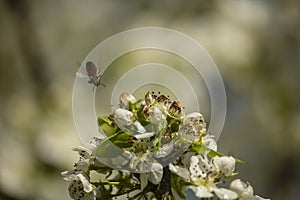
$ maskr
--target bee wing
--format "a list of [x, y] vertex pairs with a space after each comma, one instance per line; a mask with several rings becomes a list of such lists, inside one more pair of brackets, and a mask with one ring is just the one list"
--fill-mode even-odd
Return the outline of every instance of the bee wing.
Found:
[[76, 75], [77, 77], [82, 78], [89, 77], [87, 75], [81, 72], [77, 72]]
[[99, 72], [98, 68], [96, 66], [93, 62], [89, 61], [86, 63], [86, 70], [87, 74], [89, 77], [93, 77], [98, 76]]

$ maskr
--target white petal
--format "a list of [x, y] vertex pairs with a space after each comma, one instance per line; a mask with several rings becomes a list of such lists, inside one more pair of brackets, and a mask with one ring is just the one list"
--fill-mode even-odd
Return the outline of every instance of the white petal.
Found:
[[200, 139], [200, 135], [199, 134], [195, 128], [196, 127], [192, 124], [194, 123], [188, 123], [180, 125], [178, 132], [179, 136], [180, 136], [186, 140], [190, 142], [198, 141]]
[[261, 197], [257, 195], [255, 195], [254, 198], [254, 200], [269, 200], [271, 199], [266, 199]]
[[238, 194], [230, 190], [223, 188], [214, 188], [213, 190], [218, 197], [223, 200], [233, 200], [238, 198]]
[[71, 150], [78, 152], [78, 153], [80, 156], [81, 157], [85, 159], [91, 158], [90, 157], [90, 156], [92, 152], [88, 149], [86, 147], [80, 146], [78, 146], [74, 148]]
[[198, 197], [199, 198], [208, 198], [213, 197], [213, 195], [206, 187], [202, 186], [188, 186], [185, 192], [185, 193], [187, 197], [187, 199], [189, 199], [193, 197], [194, 196]]
[[139, 134], [134, 135], [135, 138], [138, 139], [142, 139], [149, 138], [155, 135], [155, 133], [153, 132], [145, 132], [147, 133]]
[[186, 116], [187, 120], [194, 123], [199, 123], [200, 121], [198, 120], [203, 120], [203, 116], [199, 113], [198, 112], [194, 112], [192, 113], [191, 113], [187, 115]]
[[161, 121], [166, 119], [165, 115], [162, 112], [158, 107], [150, 107], [149, 112], [149, 119], [152, 124], [156, 124], [161, 122]]
[[135, 136], [136, 135], [140, 135], [142, 136], [140, 137], [144, 137], [146, 136], [140, 134], [142, 134], [146, 133], [146, 132], [145, 128], [141, 125], [139, 121], [135, 121], [131, 123], [130, 124], [125, 126], [125, 124], [123, 127], [119, 127], [121, 128], [125, 131]]
[[145, 128], [141, 125], [139, 121], [135, 121], [133, 124], [135, 132], [135, 134], [138, 133], [138, 134], [142, 134], [146, 132]]
[[87, 162], [90, 160], [81, 160], [77, 162], [76, 165], [76, 170], [79, 171], [86, 171], [84, 172], [88, 171], [89, 167], [89, 163]]
[[161, 164], [157, 163], [153, 163], [153, 164], [152, 168], [156, 170], [154, 170], [148, 173], [148, 180], [152, 183], [157, 185], [158, 184], [159, 184], [162, 178], [163, 174], [163, 168]]
[[163, 145], [159, 150], [155, 152], [155, 157], [158, 158], [166, 157], [167, 156], [171, 153], [172, 153], [172, 152], [174, 148], [174, 142], [172, 141], [168, 143]]
[[75, 174], [74, 170], [71, 170], [67, 171], [61, 172], [61, 176], [62, 175], [64, 180], [67, 181], [77, 180], [77, 178]]
[[193, 181], [197, 181], [200, 176], [201, 178], [202, 172], [202, 171], [199, 166], [199, 160], [198, 156], [192, 156], [190, 160], [190, 165], [189, 170], [191, 174], [191, 180]]
[[229, 176], [233, 173], [235, 168], [235, 164], [236, 162], [234, 158], [230, 156], [230, 157], [225, 156], [219, 157], [217, 157], [217, 156], [213, 158], [213, 162], [218, 170], [222, 172], [225, 176]]
[[245, 198], [252, 197], [253, 195], [253, 189], [251, 185], [249, 184], [247, 184], [243, 182], [239, 179], [235, 179], [237, 180], [232, 181], [229, 188], [230, 188], [230, 190], [234, 191], [240, 196], [238, 197]]
[[114, 120], [116, 124], [120, 127], [122, 127], [130, 125], [133, 121], [133, 113], [127, 110], [123, 109], [116, 109], [114, 112]]
[[182, 168], [178, 166], [174, 166], [173, 164], [169, 164], [169, 167], [170, 171], [176, 174], [181, 177], [187, 182], [191, 181], [190, 180], [189, 175], [190, 177], [190, 175], [189, 171], [185, 168]]
[[203, 139], [203, 144], [208, 147], [208, 148], [213, 150], [216, 151], [217, 151], [217, 144], [214, 138], [214, 136], [207, 134]]
[[89, 182], [87, 178], [82, 174], [78, 174], [77, 176], [78, 178], [82, 183], [84, 190], [84, 191], [88, 193], [92, 191], [93, 187], [92, 186]]

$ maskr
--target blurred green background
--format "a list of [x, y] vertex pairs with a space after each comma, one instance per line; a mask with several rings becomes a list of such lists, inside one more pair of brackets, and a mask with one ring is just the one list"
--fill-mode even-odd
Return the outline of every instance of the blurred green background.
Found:
[[162, 1], [140, 0], [124, 1], [120, 0], [90, 1], [68, 0], [64, 1], [12, 0], [0, 0], [0, 162], [0, 200], [68, 200], [67, 185], [60, 176], [60, 172], [71, 168], [78, 156], [70, 150], [74, 146], [80, 144], [72, 118], [72, 90], [75, 74], [78, 69], [77, 61], [82, 61], [90, 50], [107, 37], [128, 29], [137, 27], [154, 26], [169, 28], [182, 32], [192, 37], [205, 47], [218, 66], [226, 86], [228, 110], [224, 130], [218, 142], [220, 151], [237, 157], [247, 162], [247, 165], [238, 165], [239, 177], [253, 185], [256, 194], [273, 199], [295, 200], [300, 198], [300, 114], [299, 110], [300, 80], [300, 2], [291, 0], [282, 1], [236, 0], [184, 1], [176, 0]]

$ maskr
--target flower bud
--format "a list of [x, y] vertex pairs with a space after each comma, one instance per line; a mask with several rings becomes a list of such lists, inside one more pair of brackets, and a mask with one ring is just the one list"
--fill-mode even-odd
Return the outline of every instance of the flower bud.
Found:
[[221, 172], [226, 176], [228, 176], [232, 175], [235, 169], [235, 160], [232, 156], [228, 157], [227, 156], [219, 157], [217, 157], [217, 156], [213, 158], [213, 162], [217, 169]]
[[121, 94], [119, 98], [120, 104], [120, 108], [127, 109], [129, 108], [129, 102], [133, 102], [132, 103], [136, 101], [135, 97], [132, 95], [128, 93], [125, 92]]
[[253, 189], [251, 185], [249, 184], [247, 184], [243, 182], [239, 179], [235, 179], [237, 180], [232, 181], [230, 185], [230, 189], [233, 191], [234, 191], [238, 194], [240, 198], [248, 198], [253, 197]]

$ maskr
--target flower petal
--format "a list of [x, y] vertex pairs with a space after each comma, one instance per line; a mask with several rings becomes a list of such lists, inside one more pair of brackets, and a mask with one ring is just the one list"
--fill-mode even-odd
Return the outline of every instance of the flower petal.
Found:
[[149, 112], [149, 121], [153, 124], [157, 124], [161, 122], [161, 121], [166, 119], [165, 115], [162, 112], [158, 107], [150, 107]]
[[202, 141], [204, 145], [210, 149], [215, 150], [213, 151], [217, 151], [217, 144], [215, 140], [213, 135], [208, 134], [206, 135], [204, 136], [206, 137], [203, 137]]
[[80, 146], [78, 146], [74, 148], [71, 150], [78, 152], [79, 156], [85, 159], [89, 159], [92, 152], [88, 149], [86, 147]]
[[266, 199], [261, 197], [257, 195], [255, 195], [254, 198], [254, 200], [269, 200], [271, 199]]
[[198, 156], [192, 156], [190, 160], [190, 165], [189, 170], [191, 174], [191, 180], [193, 181], [197, 181], [199, 177], [203, 176], [202, 175], [202, 171], [199, 166], [199, 160]]
[[238, 194], [230, 190], [223, 188], [214, 188], [213, 190], [218, 197], [223, 200], [231, 200], [236, 199], [238, 198]]
[[77, 180], [77, 178], [75, 174], [75, 171], [74, 170], [71, 170], [67, 171], [61, 172], [61, 176], [62, 175], [64, 180], [67, 181]]
[[85, 176], [82, 174], [78, 174], [77, 176], [78, 178], [81, 182], [83, 186], [84, 191], [88, 193], [92, 191], [93, 189], [92, 185], [90, 183], [86, 177], [87, 176]]
[[236, 161], [235, 160], [232, 156], [228, 157], [227, 156], [217, 157], [217, 156], [213, 158], [213, 162], [217, 169], [223, 173], [224, 173], [225, 176], [231, 176], [235, 169], [235, 165]]
[[185, 192], [187, 199], [192, 199], [193, 196], [194, 198], [195, 200], [195, 196], [199, 198], [208, 198], [213, 197], [213, 195], [206, 187], [202, 186], [188, 186], [186, 190], [185, 191]]
[[114, 122], [120, 127], [122, 127], [130, 125], [133, 121], [134, 117], [133, 118], [133, 113], [127, 110], [119, 108], [120, 109], [116, 109], [113, 113], [114, 118]]
[[230, 190], [234, 191], [238, 194], [240, 198], [248, 198], [253, 196], [253, 189], [251, 185], [249, 184], [244, 183], [244, 182], [239, 179], [235, 179], [237, 180], [232, 181], [229, 188], [230, 188]]
[[190, 180], [189, 175], [190, 177], [190, 174], [188, 170], [184, 168], [182, 168], [178, 166], [174, 166], [173, 164], [169, 164], [169, 167], [170, 171], [176, 174], [181, 177], [187, 182], [191, 181]]
[[172, 154], [172, 152], [174, 148], [174, 142], [172, 141], [168, 143], [163, 145], [159, 150], [155, 152], [154, 156], [157, 158], [160, 158], [168, 156], [171, 152]]
[[147, 133], [139, 134], [134, 135], [135, 138], [138, 139], [142, 139], [149, 138], [155, 135], [155, 132], [145, 132]]

